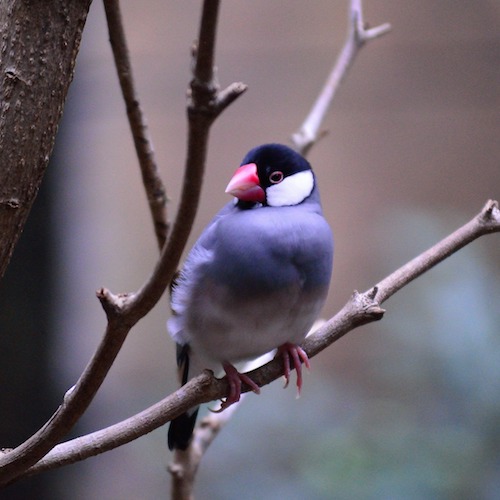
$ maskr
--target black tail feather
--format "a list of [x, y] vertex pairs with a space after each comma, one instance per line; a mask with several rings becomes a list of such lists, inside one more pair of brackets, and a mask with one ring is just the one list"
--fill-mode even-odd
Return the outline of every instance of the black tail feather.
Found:
[[168, 446], [170, 450], [177, 449], [185, 450], [189, 446], [195, 425], [199, 407], [188, 413], [183, 413], [178, 417], [171, 421], [168, 432]]
[[[179, 416], [171, 421], [168, 432], [168, 446], [170, 450], [177, 449], [185, 450], [189, 446], [195, 425], [199, 407], [197, 407]], [[180, 381], [183, 386], [193, 375], [189, 373], [190, 369], [190, 356], [191, 350], [189, 344], [181, 344], [177, 343], [177, 361]]]

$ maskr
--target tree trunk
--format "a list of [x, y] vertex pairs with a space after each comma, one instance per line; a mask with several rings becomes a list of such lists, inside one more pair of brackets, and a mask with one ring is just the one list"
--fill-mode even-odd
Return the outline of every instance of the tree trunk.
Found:
[[2, 0], [0, 4], [0, 279], [4, 273], [37, 193], [53, 147], [58, 125], [69, 86], [71, 82], [82, 33], [91, 0]]

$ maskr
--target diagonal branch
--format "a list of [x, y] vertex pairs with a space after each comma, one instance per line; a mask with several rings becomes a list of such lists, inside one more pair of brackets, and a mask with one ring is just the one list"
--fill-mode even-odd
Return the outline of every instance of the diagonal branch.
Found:
[[[382, 280], [366, 292], [362, 293], [355, 292], [351, 300], [369, 309], [376, 314], [380, 304], [386, 301], [402, 288], [447, 258], [478, 238], [485, 235], [500, 232], [500, 211], [498, 201], [488, 200], [480, 213], [463, 226], [426, 251], [416, 257]], [[341, 328], [338, 332], [332, 331], [332, 325], [327, 321], [317, 332], [306, 339], [307, 347], [303, 346], [309, 354], [313, 356], [345, 334]], [[360, 324], [364, 324], [366, 317], [360, 316], [357, 320]], [[383, 314], [383, 310], [378, 311]]]
[[[477, 216], [450, 235], [397, 270], [370, 289], [362, 293], [355, 292], [345, 306], [332, 318], [306, 339], [302, 346], [309, 357], [313, 357], [346, 334], [359, 326], [381, 319], [385, 311], [379, 306], [399, 290], [446, 258], [481, 236], [500, 231], [500, 211], [498, 202], [489, 200]], [[227, 392], [226, 379], [215, 379], [208, 371], [189, 382], [180, 389], [163, 400], [140, 413], [110, 427], [59, 445], [50, 454], [29, 470], [27, 474], [33, 474], [79, 461], [115, 448], [133, 440], [159, 427], [194, 406], [224, 397]], [[247, 374], [260, 386], [266, 385], [280, 377], [283, 371], [282, 360], [277, 358]]]
[[403, 286], [408, 282], [420, 276], [421, 274], [448, 257], [480, 236], [499, 231], [498, 225], [499, 219], [499, 206], [497, 201], [489, 200], [483, 208], [480, 214], [474, 219], [457, 231], [450, 235], [437, 245], [428, 250], [399, 269], [378, 284], [377, 300], [383, 302], [387, 300]]
[[344, 45], [327, 79], [310, 112], [297, 132], [292, 135], [292, 143], [298, 152], [305, 156], [313, 145], [321, 138], [320, 127], [337, 92], [342, 82], [360, 49], [364, 46], [366, 42], [390, 32], [391, 27], [388, 22], [374, 28], [367, 29], [364, 24], [361, 0], [351, 0], [349, 10], [348, 34]]
[[166, 190], [158, 173], [158, 168], [155, 157], [153, 144], [135, 87], [129, 53], [126, 40], [120, 8], [119, 0], [104, 0], [104, 4], [107, 20], [110, 40], [118, 76], [137, 155], [139, 161], [142, 177], [153, 222], [157, 241], [160, 249], [164, 246], [168, 232], [168, 226], [166, 209], [167, 197]]
[[[217, 116], [247, 88], [243, 84], [233, 85], [220, 95], [214, 82], [212, 65], [219, 0], [204, 0], [198, 45], [204, 49], [195, 55], [194, 76], [191, 86], [191, 97], [188, 104], [189, 132], [185, 173], [180, 205], [171, 235], [151, 276], [137, 293], [114, 295], [106, 289], [98, 290], [97, 295], [106, 313], [108, 322], [103, 338], [94, 355], [76, 384], [67, 392], [61, 405], [45, 425], [26, 441], [14, 449], [0, 456], [0, 487], [14, 481], [52, 449], [74, 425], [85, 411], [101, 385], [123, 344], [131, 328], [153, 308], [172, 279], [196, 214], [206, 158], [207, 144], [210, 127]], [[205, 63], [201, 58], [206, 58], [210, 64]]]

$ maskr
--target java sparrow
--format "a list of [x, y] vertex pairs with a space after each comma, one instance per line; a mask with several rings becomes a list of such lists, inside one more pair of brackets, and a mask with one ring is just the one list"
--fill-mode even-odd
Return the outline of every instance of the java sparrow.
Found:
[[[319, 314], [326, 298], [331, 277], [333, 256], [333, 240], [330, 228], [323, 216], [315, 177], [308, 161], [287, 146], [276, 144], [267, 144], [252, 149], [245, 157], [226, 188], [226, 193], [235, 196], [214, 218], [205, 229], [189, 253], [184, 265], [172, 286], [171, 297], [172, 316], [167, 323], [168, 331], [177, 344], [177, 357], [182, 385], [205, 368], [225, 369], [230, 389], [221, 409], [239, 401], [242, 381], [259, 394], [259, 387], [247, 376], [238, 372], [233, 363], [257, 357], [274, 349], [284, 360], [284, 376], [288, 385], [291, 367], [297, 370], [297, 386], [299, 393], [302, 385], [301, 362], [309, 366], [307, 355], [299, 346]], [[187, 449], [199, 410], [196, 408], [172, 420], [168, 435], [169, 448]]]

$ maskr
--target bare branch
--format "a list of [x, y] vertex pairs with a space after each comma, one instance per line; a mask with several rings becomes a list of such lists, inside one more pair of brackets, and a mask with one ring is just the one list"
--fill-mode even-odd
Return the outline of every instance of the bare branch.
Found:
[[[489, 200], [478, 215], [466, 224], [400, 268], [368, 290], [363, 293], [355, 292], [350, 301], [355, 304], [355, 308], [367, 313], [357, 317], [356, 326], [378, 319], [378, 314], [383, 315], [384, 311], [380, 309], [380, 305], [409, 283], [431, 269], [439, 263], [479, 237], [491, 233], [500, 232], [500, 213], [498, 201]], [[331, 322], [338, 324], [337, 315], [314, 334], [307, 338], [304, 347], [309, 356], [313, 356], [348, 332], [339, 325], [338, 329]]]
[[110, 40], [123, 97], [126, 105], [127, 114], [141, 171], [143, 181], [154, 226], [157, 241], [160, 249], [164, 246], [168, 232], [168, 225], [166, 209], [167, 196], [165, 187], [158, 173], [158, 167], [156, 162], [153, 144], [135, 87], [129, 53], [126, 40], [120, 8], [119, 0], [104, 0], [104, 4], [107, 20]]
[[[363, 293], [355, 292], [345, 306], [332, 318], [306, 339], [302, 346], [311, 358], [352, 330], [362, 325], [381, 319], [385, 311], [379, 306], [398, 291], [416, 278], [479, 237], [491, 233], [500, 232], [500, 211], [498, 202], [489, 200], [480, 213], [469, 222], [447, 237]], [[191, 407], [224, 397], [227, 392], [226, 379], [215, 379], [208, 371], [189, 382], [180, 389], [155, 405], [128, 419], [102, 430], [59, 445], [27, 473], [32, 474], [82, 460], [120, 446], [163, 425]], [[277, 358], [247, 374], [261, 387], [282, 376], [283, 368], [281, 358]], [[197, 445], [196, 454], [203, 450], [213, 437], [203, 437]], [[171, 467], [174, 475], [178, 473], [179, 461]], [[182, 465], [192, 470], [197, 462]], [[251, 390], [245, 386], [244, 392]]]
[[201, 401], [206, 402], [215, 399], [226, 390], [225, 381], [215, 379], [212, 373], [208, 371], [189, 381], [185, 386], [149, 408], [130, 418], [106, 428], [85, 436], [77, 438], [57, 446], [45, 457], [41, 460], [26, 473], [29, 475], [80, 461], [84, 459], [110, 450], [127, 443], [159, 427]]
[[320, 133], [320, 127], [337, 92], [342, 82], [359, 51], [366, 42], [389, 32], [391, 28], [390, 23], [385, 23], [372, 29], [366, 29], [364, 25], [362, 6], [361, 0], [351, 0], [349, 9], [348, 32], [345, 43], [322, 89], [309, 114], [297, 132], [292, 135], [292, 142], [296, 150], [304, 156], [308, 153], [310, 149], [324, 134]]
[[247, 90], [247, 85], [241, 82], [234, 82], [224, 89], [219, 92], [215, 104], [217, 109], [219, 114], [222, 111], [244, 92]]
[[388, 299], [409, 281], [415, 279], [423, 273], [478, 237], [484, 234], [498, 231], [497, 224], [499, 216], [498, 203], [489, 199], [482, 211], [477, 217], [437, 245], [404, 266], [378, 284], [378, 288], [377, 299], [382, 302]]

